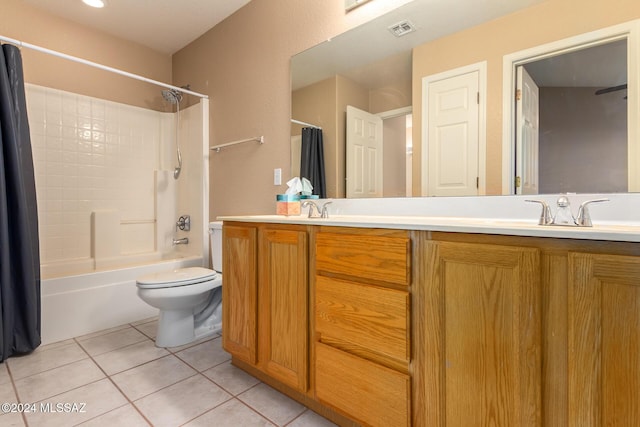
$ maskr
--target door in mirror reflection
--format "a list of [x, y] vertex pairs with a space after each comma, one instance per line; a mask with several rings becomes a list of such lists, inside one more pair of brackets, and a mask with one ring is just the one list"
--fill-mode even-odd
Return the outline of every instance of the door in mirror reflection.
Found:
[[383, 197], [383, 120], [378, 116], [356, 108], [352, 106], [347, 106], [346, 113], [346, 163], [347, 167], [346, 180], [346, 198], [360, 198]]
[[516, 84], [518, 88], [515, 98], [516, 125], [515, 180], [517, 194], [575, 193], [596, 192], [608, 193], [634, 191], [629, 188], [630, 167], [636, 166], [628, 161], [630, 148], [635, 142], [628, 139], [627, 96], [627, 39], [622, 39], [585, 48], [575, 48], [568, 52], [525, 63], [517, 67]]

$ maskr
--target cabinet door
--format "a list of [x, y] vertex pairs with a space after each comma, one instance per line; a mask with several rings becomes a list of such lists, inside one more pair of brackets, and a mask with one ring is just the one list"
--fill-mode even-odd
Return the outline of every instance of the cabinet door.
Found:
[[255, 227], [230, 226], [225, 224], [223, 230], [223, 303], [223, 345], [224, 349], [239, 359], [252, 364], [257, 363], [257, 270], [257, 232]]
[[428, 402], [425, 412], [425, 426], [529, 426], [540, 425], [541, 398], [541, 346], [539, 256], [538, 249], [481, 244], [425, 241], [424, 253], [431, 267], [425, 285], [425, 317], [424, 322], [425, 350], [424, 401]]
[[584, 427], [605, 425], [610, 426], [637, 426], [640, 422], [640, 257], [617, 256], [571, 253], [569, 257], [569, 326], [568, 330], [569, 344], [568, 372], [569, 376], [569, 425]]
[[267, 374], [300, 391], [306, 391], [308, 382], [308, 287], [307, 256], [308, 248], [306, 231], [270, 229], [264, 229], [261, 233], [260, 241], [259, 340], [260, 366]]

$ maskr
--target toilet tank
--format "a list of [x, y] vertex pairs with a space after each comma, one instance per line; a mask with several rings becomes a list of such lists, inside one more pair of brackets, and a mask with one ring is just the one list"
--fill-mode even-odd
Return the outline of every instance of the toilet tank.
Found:
[[216, 272], [222, 272], [222, 221], [215, 221], [209, 223], [209, 228], [211, 247], [211, 252], [210, 250], [212, 267]]

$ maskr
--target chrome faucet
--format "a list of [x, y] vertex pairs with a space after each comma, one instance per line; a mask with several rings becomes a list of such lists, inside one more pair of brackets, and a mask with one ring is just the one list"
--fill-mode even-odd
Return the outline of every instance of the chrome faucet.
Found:
[[173, 239], [173, 245], [186, 244], [190, 243], [187, 237], [184, 238], [178, 239]]
[[[320, 217], [320, 211], [316, 203], [312, 201], [308, 200], [302, 203], [302, 207], [304, 208], [308, 206], [309, 208], [308, 214], [308, 218]], [[316, 215], [313, 214], [313, 213], [315, 209]]]
[[331, 204], [333, 202], [331, 201], [327, 201], [329, 202], [325, 202], [322, 207], [321, 218], [329, 218], [328, 210], [327, 205]]
[[[316, 217], [325, 218], [329, 218], [329, 215], [327, 206], [333, 202], [331, 201], [325, 202], [320, 209], [316, 203], [312, 201], [308, 200], [302, 203], [303, 208], [308, 206], [309, 208], [308, 214], [308, 218], [318, 218]], [[315, 215], [314, 213], [315, 210]]]
[[565, 196], [560, 196], [557, 201], [557, 210], [554, 216], [552, 218], [550, 206], [544, 200], [524, 200], [527, 202], [538, 203], [542, 205], [542, 210], [538, 225], [558, 225], [567, 226], [592, 227], [592, 223], [588, 207], [589, 204], [593, 203], [609, 201], [610, 200], [606, 198], [589, 200], [582, 203], [579, 208], [577, 217], [574, 217], [571, 211], [569, 199]]

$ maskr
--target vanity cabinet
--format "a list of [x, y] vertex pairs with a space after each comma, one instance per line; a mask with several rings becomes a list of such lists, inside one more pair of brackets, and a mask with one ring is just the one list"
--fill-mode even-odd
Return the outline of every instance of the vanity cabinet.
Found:
[[224, 349], [238, 359], [254, 366], [257, 362], [257, 311], [258, 305], [257, 284], [257, 226], [240, 226], [224, 224], [223, 229], [223, 278], [222, 297], [223, 305], [222, 324], [223, 332], [222, 336]]
[[308, 240], [306, 226], [229, 225], [225, 224], [223, 230], [224, 235], [223, 254], [223, 346], [235, 359], [249, 364], [272, 378], [300, 392], [305, 392], [308, 386]]
[[267, 374], [277, 380], [301, 392], [305, 392], [308, 387], [308, 243], [306, 228], [285, 229], [266, 227], [259, 232], [259, 286], [258, 299], [259, 303], [258, 326], [259, 367]]
[[442, 232], [357, 228], [333, 226], [224, 222], [223, 345], [238, 366], [342, 426], [462, 426], [473, 425], [598, 427], [640, 425], [640, 245], [635, 243]]
[[585, 253], [569, 253], [568, 323], [568, 426], [585, 427], [605, 425], [616, 426], [640, 425], [640, 257], [621, 256]]
[[420, 349], [424, 358], [420, 384], [424, 387], [421, 397], [424, 412], [421, 425], [430, 426], [485, 426], [490, 425], [513, 426], [540, 426], [541, 408], [541, 323], [540, 256], [538, 248], [424, 240], [421, 248], [424, 276], [422, 296], [424, 304], [423, 315], [416, 319], [422, 326], [421, 330], [424, 347]]
[[409, 371], [411, 343], [410, 282], [410, 239], [406, 231], [340, 229], [335, 228], [322, 228], [315, 236], [315, 329], [314, 333], [315, 365], [315, 395], [318, 400], [361, 424], [380, 426], [410, 426], [411, 412], [411, 384]]

